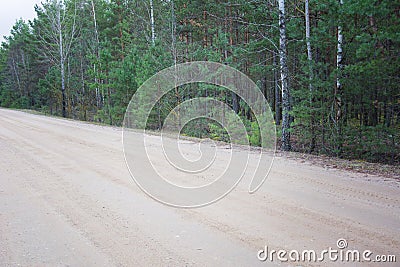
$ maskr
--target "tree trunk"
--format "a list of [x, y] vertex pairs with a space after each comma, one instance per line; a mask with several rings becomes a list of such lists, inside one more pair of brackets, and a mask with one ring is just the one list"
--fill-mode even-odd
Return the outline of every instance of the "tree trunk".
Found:
[[93, 64], [94, 81], [96, 86], [95, 90], [96, 98], [96, 105], [99, 110], [102, 106], [101, 102], [102, 98], [100, 94], [100, 90], [98, 84], [97, 63], [99, 60], [99, 43], [100, 45], [99, 37], [96, 14], [96, 10], [94, 1], [92, 0], [91, 1], [93, 15], [94, 31], [96, 44], [95, 42], [95, 54], [97, 62]]
[[305, 13], [306, 33], [307, 55], [309, 67], [309, 75], [310, 105], [310, 127], [311, 133], [310, 154], [314, 151], [316, 143], [315, 128], [315, 122], [314, 101], [314, 90], [312, 82], [313, 80], [313, 71], [312, 60], [313, 60], [311, 47], [310, 34], [310, 25], [309, 4], [309, 0], [305, 0]]
[[274, 78], [275, 98], [275, 117], [276, 125], [280, 125], [282, 116], [281, 109], [281, 91], [279, 86], [278, 69], [277, 71], [278, 66], [276, 58], [277, 58], [276, 54], [277, 53], [273, 52], [273, 58], [274, 74]]
[[[334, 120], [336, 131], [337, 138], [336, 143], [337, 156], [341, 155], [341, 147], [342, 119], [342, 115], [343, 113], [342, 108], [343, 104], [342, 101], [342, 97], [343, 91], [342, 93], [341, 74], [343, 67], [342, 60], [343, 62], [343, 46], [342, 48], [343, 42], [342, 23], [339, 19], [339, 23], [337, 29], [337, 55], [336, 59], [337, 69], [336, 83], [335, 94], [335, 109]], [[341, 8], [343, 4], [343, 0], [339, 0], [340, 6]]]
[[287, 62], [286, 31], [285, 4], [285, 0], [279, 0], [279, 21], [280, 41], [280, 45], [279, 49], [280, 59], [281, 84], [282, 94], [282, 139], [282, 150], [287, 151], [291, 151], [290, 134], [290, 115], [289, 113], [291, 109], [290, 96], [290, 92], [288, 84], [288, 69]]
[[23, 96], [22, 87], [21, 89], [21, 84], [19, 76], [19, 73], [17, 69], [17, 64], [14, 58], [14, 56], [12, 56], [12, 66], [16, 79], [18, 87], [20, 94], [21, 98]]
[[171, 32], [172, 46], [172, 50], [174, 65], [175, 67], [177, 64], [177, 58], [176, 39], [176, 22], [175, 11], [175, 7], [174, 0], [171, 0], [171, 25], [172, 23]]
[[[80, 55], [80, 65], [81, 83], [81, 95], [82, 93], [81, 100], [81, 115], [80, 117], [87, 121], [87, 111], [86, 102], [86, 98], [85, 93], [86, 95], [85, 88], [85, 74], [83, 58], [84, 56], [81, 50]], [[83, 111], [83, 115], [82, 113]]]
[[57, 19], [59, 38], [59, 44], [60, 64], [61, 85], [62, 97], [62, 115], [65, 119], [67, 116], [66, 106], [66, 102], [65, 75], [65, 63], [64, 50], [63, 33], [62, 35], [61, 9], [60, 4], [58, 4], [57, 11]]
[[156, 36], [155, 33], [155, 24], [154, 13], [154, 9], [153, 0], [150, 0], [150, 12], [151, 28], [151, 36], [152, 44], [154, 47], [155, 43]]

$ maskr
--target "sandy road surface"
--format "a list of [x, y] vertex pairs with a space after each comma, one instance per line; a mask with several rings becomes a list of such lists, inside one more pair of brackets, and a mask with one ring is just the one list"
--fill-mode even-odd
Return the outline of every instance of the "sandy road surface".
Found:
[[[0, 266], [256, 266], [269, 266], [271, 261], [259, 262], [256, 253], [267, 245], [269, 249], [299, 250], [312, 249], [319, 252], [330, 247], [336, 249], [336, 241], [340, 238], [347, 239], [349, 249], [370, 250], [375, 254], [396, 254], [398, 263], [386, 263], [381, 266], [400, 266], [400, 185], [398, 181], [328, 169], [277, 157], [268, 180], [255, 195], [246, 194], [247, 182], [242, 182], [234, 192], [216, 204], [201, 209], [175, 209], [156, 202], [141, 192], [131, 179], [123, 158], [120, 129], [93, 125], [0, 109]], [[343, 263], [327, 261], [323, 263], [284, 263], [281, 265], [339, 265]], [[362, 265], [379, 266], [376, 262]]]

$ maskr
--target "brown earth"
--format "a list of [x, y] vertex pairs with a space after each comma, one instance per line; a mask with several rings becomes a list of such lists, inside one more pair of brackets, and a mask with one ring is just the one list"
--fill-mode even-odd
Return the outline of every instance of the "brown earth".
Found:
[[[268, 178], [259, 191], [251, 195], [247, 193], [248, 181], [244, 181], [229, 195], [217, 203], [198, 209], [177, 209], [156, 202], [141, 191], [131, 178], [125, 163], [122, 151], [121, 129], [0, 109], [0, 266], [239, 266], [270, 265], [271, 261], [261, 262], [257, 259], [257, 252], [267, 246], [271, 250], [315, 250], [319, 252], [330, 247], [337, 250], [336, 241], [341, 238], [347, 239], [348, 249], [371, 250], [376, 255], [395, 255], [400, 262], [400, 182], [390, 170], [382, 175], [355, 172], [341, 169], [346, 167], [323, 158], [287, 155], [277, 155]], [[344, 264], [327, 260], [323, 262], [286, 262], [281, 265], [327, 266]], [[187, 141], [183, 147], [187, 154], [195, 154], [196, 143]], [[152, 136], [147, 144], [151, 147], [159, 142], [159, 137]], [[162, 156], [155, 156], [155, 164], [164, 164]], [[377, 262], [349, 264], [379, 266]], [[224, 161], [216, 161], [217, 168], [223, 168]], [[382, 266], [398, 266], [399, 262], [382, 264]], [[146, 160], [146, 154], [136, 160]], [[210, 177], [198, 177], [206, 181]], [[277, 258], [272, 262], [279, 265]]]

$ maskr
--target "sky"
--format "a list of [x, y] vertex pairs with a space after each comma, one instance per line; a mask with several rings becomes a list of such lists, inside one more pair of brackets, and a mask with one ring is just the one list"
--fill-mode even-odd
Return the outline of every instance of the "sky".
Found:
[[13, 26], [17, 20], [21, 18], [26, 21], [31, 20], [36, 16], [34, 9], [35, 4], [40, 4], [41, 0], [0, 0], [0, 43], [4, 41], [3, 35], [8, 36], [10, 35], [10, 31]]

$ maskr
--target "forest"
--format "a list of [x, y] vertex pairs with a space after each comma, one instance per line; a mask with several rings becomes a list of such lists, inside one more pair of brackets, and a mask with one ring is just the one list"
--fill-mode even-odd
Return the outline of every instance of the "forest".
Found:
[[[210, 61], [226, 64], [248, 75], [262, 90], [274, 114], [278, 137], [278, 149], [390, 164], [400, 164], [400, 2], [391, 0], [243, 0], [221, 1], [195, 0], [190, 1], [174, 0], [45, 0], [35, 7], [37, 17], [31, 21], [18, 20], [0, 47], [0, 106], [17, 109], [30, 109], [57, 116], [121, 126], [128, 103], [140, 85], [157, 72], [178, 63], [197, 61]], [[224, 101], [241, 117], [247, 128], [250, 142], [255, 146], [259, 145], [259, 130], [250, 111], [242, 99], [223, 88], [198, 84], [179, 88], [164, 97], [149, 124], [150, 128], [159, 129], [168, 113], [183, 100], [199, 96], [210, 97]], [[225, 132], [213, 123], [205, 121], [185, 128], [188, 135], [225, 140]]]

